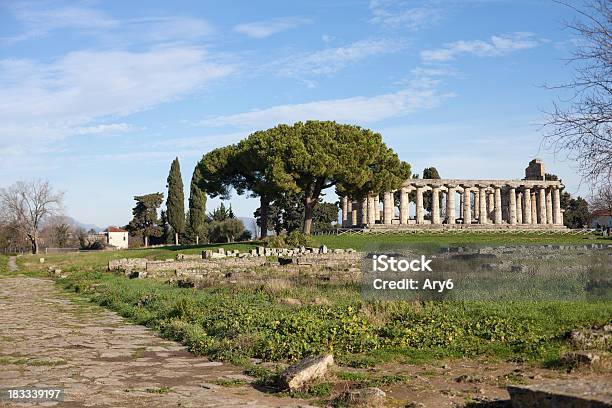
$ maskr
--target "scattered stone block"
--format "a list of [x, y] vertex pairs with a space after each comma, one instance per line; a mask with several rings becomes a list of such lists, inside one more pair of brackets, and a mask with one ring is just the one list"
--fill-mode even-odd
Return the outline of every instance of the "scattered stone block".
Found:
[[602, 381], [573, 379], [573, 380], [539, 384], [533, 385], [512, 385], [507, 387], [509, 393], [511, 398], [513, 408], [529, 408], [533, 407], [548, 408], [608, 408], [612, 407], [612, 395], [609, 382]]
[[224, 248], [218, 248], [217, 251], [218, 254], [222, 254], [225, 255], [225, 251]]
[[612, 345], [612, 325], [607, 325], [601, 328], [596, 327], [578, 330], [574, 330], [570, 332], [569, 341], [574, 347], [583, 350], [600, 349], [605, 350]]
[[334, 363], [333, 355], [329, 354], [321, 357], [308, 357], [295, 364], [290, 366], [280, 375], [279, 382], [281, 386], [290, 390], [298, 390], [308, 383], [316, 379], [323, 377]]
[[375, 387], [369, 387], [371, 388], [355, 389], [346, 391], [337, 398], [339, 402], [349, 407], [370, 407], [374, 408], [379, 407], [383, 407], [386, 396], [386, 393], [379, 388]]
[[569, 364], [573, 366], [593, 366], [598, 365], [601, 361], [601, 356], [596, 353], [585, 351], [581, 351], [579, 352], [570, 352], [565, 354], [561, 359], [564, 363]]
[[328, 249], [326, 245], [322, 245], [319, 249], [319, 253], [323, 254], [327, 254], [328, 253]]
[[182, 280], [177, 280], [177, 286], [183, 288], [191, 288], [195, 287], [195, 283], [193, 281], [186, 279], [180, 279]]

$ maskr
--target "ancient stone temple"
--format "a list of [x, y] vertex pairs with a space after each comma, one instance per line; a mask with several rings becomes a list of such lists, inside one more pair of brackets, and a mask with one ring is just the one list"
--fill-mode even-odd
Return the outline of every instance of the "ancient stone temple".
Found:
[[470, 180], [448, 179], [410, 179], [404, 182], [399, 190], [370, 195], [360, 200], [355, 200], [345, 197], [341, 197], [342, 223], [343, 228], [355, 228], [375, 230], [396, 229], [463, 229], [467, 228], [482, 229], [564, 229], [563, 220], [563, 211], [560, 206], [560, 190], [564, 187], [560, 180], [546, 180], [543, 162], [534, 158], [525, 171], [525, 178], [521, 180], [500, 180], [480, 179]]

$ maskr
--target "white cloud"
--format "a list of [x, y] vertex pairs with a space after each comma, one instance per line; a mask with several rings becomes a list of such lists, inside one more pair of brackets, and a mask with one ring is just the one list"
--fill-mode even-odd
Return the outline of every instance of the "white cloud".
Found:
[[90, 126], [77, 127], [73, 130], [75, 135], [81, 135], [104, 134], [125, 133], [134, 130], [133, 126], [126, 123], [113, 123], [109, 124], [102, 124]]
[[227, 126], [247, 128], [257, 128], [274, 126], [279, 123], [291, 123], [308, 120], [334, 120], [342, 122], [362, 124], [379, 122], [386, 119], [403, 116], [415, 111], [435, 107], [453, 94], [440, 94], [427, 83], [421, 87], [415, 86], [393, 93], [367, 97], [362, 96], [340, 99], [325, 100], [298, 104], [281, 105], [268, 108], [203, 120], [200, 125], [209, 127], [222, 126]]
[[293, 17], [283, 17], [265, 21], [261, 21], [239, 24], [234, 27], [234, 31], [241, 33], [253, 38], [260, 39], [265, 38], [274, 34], [291, 29], [292, 29], [305, 24], [311, 23], [311, 20], [305, 18]]
[[283, 76], [300, 77], [303, 75], [328, 75], [336, 72], [351, 64], [372, 56], [394, 53], [406, 48], [406, 43], [398, 40], [380, 39], [365, 39], [340, 47], [326, 49], [309, 53], [300, 54], [289, 57], [273, 63], [279, 66], [278, 73]]
[[126, 43], [139, 42], [172, 42], [196, 39], [213, 34], [215, 30], [212, 24], [204, 20], [191, 17], [175, 16], [149, 16], [127, 19], [117, 19], [98, 9], [84, 6], [43, 7], [40, 3], [28, 2], [10, 4], [6, 7], [24, 28], [23, 32], [11, 37], [0, 38], [4, 43], [12, 43], [38, 37], [44, 36], [56, 30], [69, 29], [96, 36], [103, 40]]
[[76, 134], [89, 134], [106, 130], [120, 131], [126, 124], [120, 124], [105, 128], [101, 124], [97, 127], [90, 124], [93, 120], [113, 116], [124, 116], [180, 97], [196, 90], [213, 80], [231, 74], [233, 66], [215, 61], [200, 47], [162, 47], [142, 52], [114, 51], [80, 51], [70, 53], [52, 62], [46, 63], [22, 59], [10, 59], [0, 60], [0, 146], [10, 142], [21, 142], [25, 140], [43, 140], [59, 139]]
[[439, 49], [425, 50], [421, 52], [421, 59], [428, 62], [433, 61], [447, 61], [452, 60], [464, 54], [469, 54], [481, 57], [487, 57], [507, 55], [515, 51], [534, 48], [542, 44], [543, 40], [536, 38], [534, 33], [518, 32], [512, 34], [497, 36], [492, 36], [489, 41], [477, 40], [464, 41], [464, 40], [452, 42]]
[[440, 21], [442, 17], [442, 8], [434, 6], [428, 2], [424, 2], [421, 6], [415, 7], [406, 7], [407, 2], [391, 0], [371, 0], [369, 5], [372, 13], [372, 22], [376, 23], [388, 28], [396, 28], [403, 27], [414, 31], [419, 29], [428, 27]]

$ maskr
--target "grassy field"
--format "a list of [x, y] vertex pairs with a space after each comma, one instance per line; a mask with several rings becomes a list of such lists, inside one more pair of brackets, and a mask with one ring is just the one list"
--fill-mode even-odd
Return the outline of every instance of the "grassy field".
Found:
[[8, 256], [4, 255], [0, 255], [0, 276], [6, 274], [7, 270], [7, 268]]
[[394, 245], [424, 243], [434, 243], [440, 245], [466, 245], [471, 244], [494, 245], [529, 244], [574, 244], [597, 243], [612, 243], [612, 239], [606, 239], [592, 235], [577, 235], [559, 234], [543, 235], [531, 233], [496, 234], [492, 233], [467, 233], [433, 234], [421, 233], [417, 234], [383, 234], [379, 235], [359, 234], [327, 235], [314, 237], [316, 241], [331, 248], [347, 248], [362, 249], [373, 242], [383, 245]]
[[[185, 343], [192, 352], [248, 365], [249, 358], [259, 358], [268, 361], [292, 361], [310, 355], [333, 351], [341, 365], [355, 367], [369, 367], [387, 361], [416, 363], [445, 358], [485, 356], [515, 361], [528, 361], [537, 364], [551, 364], [568, 348], [567, 335], [573, 329], [609, 323], [612, 318], [612, 302], [511, 302], [461, 302], [457, 301], [405, 302], [361, 299], [358, 285], [323, 283], [306, 285], [290, 281], [274, 281], [255, 285], [247, 283], [201, 289], [181, 288], [153, 279], [131, 279], [105, 271], [108, 260], [123, 257], [172, 258], [178, 253], [196, 253], [211, 246], [173, 247], [106, 252], [44, 255], [46, 262], [41, 266], [35, 256], [19, 257], [21, 272], [44, 273], [49, 264], [60, 267], [67, 275], [59, 284], [135, 322], [155, 329], [163, 336]], [[494, 239], [475, 234], [456, 236], [382, 236], [386, 243], [423, 242], [424, 238], [447, 244], [488, 243], [562, 243], [602, 242], [567, 236], [498, 236]], [[362, 248], [367, 243], [367, 236], [325, 236], [316, 239], [330, 247]], [[217, 245], [246, 251], [256, 244]], [[285, 299], [298, 300], [290, 305]]]

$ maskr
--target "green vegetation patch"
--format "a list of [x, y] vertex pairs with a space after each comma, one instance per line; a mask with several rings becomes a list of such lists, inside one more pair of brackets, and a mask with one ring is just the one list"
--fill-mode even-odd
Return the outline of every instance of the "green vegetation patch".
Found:
[[[303, 300], [301, 305], [287, 305], [279, 302], [277, 293], [264, 287], [214, 287], [197, 291], [172, 286], [153, 280], [139, 280], [99, 271], [72, 272], [68, 278], [58, 281], [66, 288], [85, 295], [98, 304], [114, 310], [137, 323], [154, 328], [164, 336], [182, 342], [193, 352], [220, 360], [240, 362], [250, 358], [258, 358], [268, 361], [295, 361], [306, 356], [332, 352], [341, 364], [356, 367], [368, 367], [387, 361], [418, 363], [449, 357], [486, 355], [519, 361], [549, 359], [567, 347], [566, 335], [572, 329], [608, 323], [612, 314], [612, 304], [608, 302], [470, 302], [448, 301], [432, 302], [366, 301], [361, 298], [357, 287], [326, 284], [284, 289], [282, 295]], [[331, 299], [326, 305], [311, 304], [305, 300], [316, 296]]]
[[214, 381], [211, 383], [225, 387], [239, 387], [248, 384], [245, 380], [241, 379], [223, 378]]
[[460, 233], [441, 233], [437, 234], [425, 233], [404, 234], [400, 233], [396, 234], [391, 233], [378, 235], [364, 234], [322, 235], [314, 237], [317, 243], [326, 245], [331, 248], [350, 248], [361, 250], [373, 244], [380, 245], [395, 245], [432, 243], [438, 245], [459, 245], [480, 244], [484, 245], [563, 244], [607, 243], [611, 241], [595, 235], [572, 235], [560, 233], [554, 234], [520, 233], [492, 233], [470, 232], [462, 232]]

